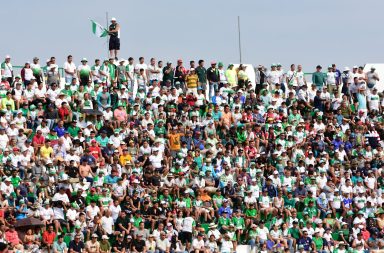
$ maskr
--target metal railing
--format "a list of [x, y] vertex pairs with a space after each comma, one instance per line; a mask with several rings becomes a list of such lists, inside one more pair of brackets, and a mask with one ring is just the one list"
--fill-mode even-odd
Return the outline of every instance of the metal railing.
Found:
[[[17, 66], [13, 66], [14, 75], [16, 75], [20, 74], [22, 68], [24, 68], [24, 66], [16, 65]], [[65, 76], [64, 75], [64, 69], [61, 67], [59, 67], [58, 70], [60, 74], [61, 77]]]

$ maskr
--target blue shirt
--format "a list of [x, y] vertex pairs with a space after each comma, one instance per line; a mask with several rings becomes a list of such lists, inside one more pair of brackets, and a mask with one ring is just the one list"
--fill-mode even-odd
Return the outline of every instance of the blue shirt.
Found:
[[65, 135], [63, 134], [67, 131], [66, 130], [64, 127], [60, 128], [61, 127], [57, 126], [53, 129], [57, 132], [57, 135], [59, 138], [63, 136]]
[[110, 175], [107, 175], [105, 178], [105, 183], [109, 184], [113, 184], [117, 183], [117, 179], [118, 181], [119, 177], [114, 177]]
[[222, 215], [225, 210], [227, 212], [226, 217], [227, 218], [231, 217], [232, 213], [232, 209], [228, 206], [224, 208], [224, 206], [221, 206], [218, 211], [218, 214], [221, 215]]
[[305, 237], [301, 237], [298, 242], [298, 245], [302, 245], [304, 246], [304, 250], [307, 251], [309, 250], [312, 243], [312, 239], [309, 237], [303, 238]]
[[83, 162], [85, 160], [87, 161], [89, 165], [93, 165], [96, 161], [95, 157], [94, 157], [91, 155], [88, 156], [88, 155], [81, 157], [80, 162]]

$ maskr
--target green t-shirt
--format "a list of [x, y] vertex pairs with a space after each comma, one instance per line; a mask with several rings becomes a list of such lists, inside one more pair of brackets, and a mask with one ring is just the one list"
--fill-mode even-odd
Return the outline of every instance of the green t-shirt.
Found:
[[293, 238], [297, 239], [301, 238], [300, 237], [299, 229], [297, 228], [291, 227], [293, 228], [289, 228], [289, 232]]
[[307, 212], [309, 217], [311, 218], [317, 216], [318, 212], [318, 211], [316, 207], [306, 207], [303, 212]]
[[137, 228], [138, 228], [143, 219], [141, 218], [143, 217], [133, 217], [133, 225]]
[[88, 194], [86, 197], [86, 204], [89, 205], [92, 200], [96, 202], [97, 204], [99, 200], [99, 195], [95, 194], [94, 195]]
[[323, 238], [321, 237], [313, 237], [312, 239], [314, 243], [317, 250], [321, 250], [323, 246]]
[[109, 67], [110, 75], [111, 80], [114, 80], [116, 76], [116, 70], [117, 66], [114, 64], [109, 64], [108, 67]]
[[249, 217], [255, 217], [257, 213], [257, 210], [255, 209], [248, 209], [245, 211], [245, 215]]
[[205, 68], [203, 67], [197, 66], [199, 67], [195, 68], [196, 73], [198, 77], [198, 81], [202, 83], [206, 83], [207, 79], [207, 77], [206, 72], [207, 72]]
[[245, 228], [245, 224], [244, 219], [243, 217], [235, 217], [235, 215], [232, 219], [232, 222], [237, 229], [243, 229]]
[[170, 68], [168, 67], [164, 67], [163, 70], [163, 82], [167, 82], [165, 81], [169, 80], [173, 81], [174, 71], [170, 71], [170, 73], [166, 73], [165, 71], [166, 71]]
[[288, 199], [288, 197], [284, 196], [283, 195], [284, 201], [284, 207], [288, 209], [291, 209], [295, 207], [296, 200], [294, 198]]
[[312, 201], [316, 203], [316, 199], [314, 198], [306, 197], [305, 199], [304, 197], [304, 202], [305, 206], [308, 206], [309, 202]]
[[223, 226], [228, 226], [230, 223], [230, 219], [223, 216], [220, 216], [218, 220], [218, 227], [221, 228]]
[[222, 202], [224, 199], [224, 197], [220, 195], [221, 196], [215, 195], [212, 197], [213, 202], [216, 204], [217, 208], [220, 208], [222, 206]]
[[19, 186], [20, 181], [22, 181], [22, 180], [19, 176], [13, 177], [12, 175], [11, 180], [11, 182], [15, 189], [16, 188]]
[[258, 235], [256, 230], [250, 229], [248, 232], [249, 239], [250, 238], [255, 239]]
[[75, 127], [71, 126], [68, 127], [68, 132], [72, 137], [76, 137], [77, 136], [79, 131], [80, 131], [80, 128], [76, 126]]
[[91, 68], [87, 65], [82, 65], [80, 66], [79, 67], [79, 72], [80, 78], [88, 78], [90, 74], [91, 70]]
[[312, 75], [312, 82], [318, 86], [323, 86], [325, 83], [325, 74], [321, 72], [314, 72]]
[[41, 65], [31, 65], [34, 67], [31, 67], [34, 75], [40, 75], [40, 74], [42, 70], [43, 69], [39, 66]]
[[101, 147], [106, 147], [109, 141], [109, 138], [108, 137], [102, 138], [101, 136], [97, 136], [99, 137], [96, 137], [96, 141], [100, 144]]
[[71, 90], [68, 90], [64, 89], [60, 91], [62, 92], [61, 93], [65, 94], [67, 97], [71, 97], [73, 93]]

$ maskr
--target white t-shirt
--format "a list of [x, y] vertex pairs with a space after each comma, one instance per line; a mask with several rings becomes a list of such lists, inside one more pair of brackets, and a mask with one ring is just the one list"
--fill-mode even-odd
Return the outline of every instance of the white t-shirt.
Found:
[[368, 100], [369, 106], [371, 110], [376, 109], [374, 110], [379, 110], [380, 98], [378, 94], [369, 94], [368, 96]]
[[329, 85], [335, 85], [336, 83], [336, 81], [335, 72], [327, 72], [326, 84]]
[[[72, 61], [71, 63], [65, 62], [64, 65], [64, 70], [76, 73], [76, 66]], [[73, 78], [77, 76], [75, 74], [71, 74], [65, 73], [65, 77], [68, 78]]]
[[291, 70], [287, 72], [286, 75], [287, 78], [289, 82], [288, 84], [293, 84], [291, 85], [296, 86], [298, 85], [297, 80], [297, 72], [295, 71], [291, 71]]
[[[148, 74], [149, 80], [157, 80], [159, 81], [160, 79], [159, 74], [162, 70], [155, 64], [154, 66], [150, 64], [150, 66], [149, 64], [147, 68], [148, 70]], [[151, 71], [159, 71], [159, 73], [152, 73]]]
[[111, 234], [113, 233], [113, 229], [114, 221], [112, 217], [111, 216], [109, 217], [103, 216], [101, 219], [101, 223], [102, 227], [107, 234]]
[[144, 69], [145, 72], [148, 68], [147, 64], [143, 63], [141, 64], [139, 63], [135, 65], [134, 71], [137, 73], [141, 70], [139, 69]]
[[87, 206], [86, 211], [88, 213], [89, 213], [90, 218], [93, 220], [94, 218], [100, 210], [98, 206], [92, 207], [91, 205]]
[[187, 232], [193, 233], [192, 232], [193, 228], [195, 224], [195, 222], [193, 218], [191, 217], [187, 217], [183, 219], [182, 226], [182, 231]]
[[268, 75], [268, 78], [271, 84], [273, 85], [277, 83], [281, 83], [280, 82], [281, 73], [278, 71], [270, 71]]
[[269, 239], [268, 238], [267, 236], [269, 232], [267, 227], [262, 228], [258, 227], [256, 231], [260, 239], [265, 240]]
[[304, 72], [300, 71], [301, 72], [296, 72], [297, 81], [299, 86], [301, 86], [305, 84], [305, 77]]
[[121, 211], [121, 209], [120, 205], [116, 206], [115, 205], [111, 205], [110, 204], [109, 209], [111, 212], [111, 217], [112, 217], [114, 221], [116, 221]]

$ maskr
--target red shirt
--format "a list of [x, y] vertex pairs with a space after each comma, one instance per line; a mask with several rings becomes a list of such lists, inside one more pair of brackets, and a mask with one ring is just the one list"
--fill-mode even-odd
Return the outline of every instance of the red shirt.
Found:
[[50, 232], [46, 230], [45, 232], [44, 230], [43, 237], [43, 241], [48, 244], [53, 244], [54, 241], [56, 236], [56, 233], [52, 231], [53, 232]]
[[98, 159], [99, 157], [99, 155], [101, 151], [100, 147], [96, 146], [91, 146], [90, 148], [89, 146], [90, 153], [96, 158], [94, 159]]
[[20, 240], [19, 241], [18, 233], [16, 231], [12, 231], [8, 230], [9, 231], [5, 232], [5, 239], [9, 242], [13, 244], [11, 245], [15, 245], [19, 244]]
[[37, 136], [39, 135], [35, 135], [32, 140], [33, 144], [44, 144], [45, 140], [44, 136], [43, 135]]
[[60, 120], [64, 120], [66, 116], [70, 115], [69, 114], [69, 110], [65, 107], [63, 107], [63, 106], [59, 108], [58, 111], [59, 117], [62, 119]]

